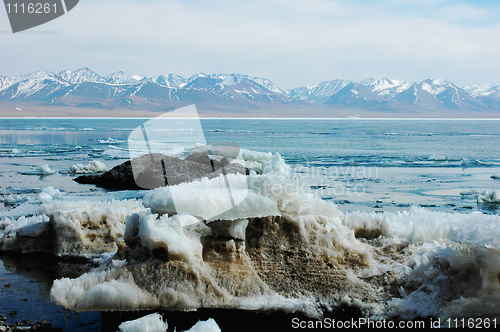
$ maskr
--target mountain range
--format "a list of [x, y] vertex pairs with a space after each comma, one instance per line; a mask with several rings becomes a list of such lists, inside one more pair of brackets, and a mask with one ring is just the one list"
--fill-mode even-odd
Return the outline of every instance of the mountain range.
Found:
[[346, 115], [355, 116], [359, 114], [390, 114], [407, 116], [436, 115], [500, 116], [500, 84], [461, 87], [443, 79], [429, 79], [415, 83], [385, 78], [364, 80], [359, 82], [340, 79], [325, 81], [315, 85], [283, 90], [267, 79], [235, 74], [218, 74], [206, 75], [202, 73], [186, 78], [174, 74], [162, 75], [155, 79], [137, 76], [130, 76], [121, 71], [102, 77], [87, 67], [73, 71], [66, 70], [56, 73], [41, 71], [17, 77], [0, 76], [0, 106], [20, 108], [29, 105], [54, 109], [58, 107], [81, 109], [119, 110], [161, 112], [196, 103], [198, 109], [215, 112], [239, 115], [263, 114], [270, 110], [279, 110], [278, 114], [298, 114], [305, 112], [313, 117], [315, 113], [324, 115], [335, 114], [340, 110]]

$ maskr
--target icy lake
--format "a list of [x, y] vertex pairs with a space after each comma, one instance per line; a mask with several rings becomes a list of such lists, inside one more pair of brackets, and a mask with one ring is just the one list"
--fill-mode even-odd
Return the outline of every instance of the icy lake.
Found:
[[[251, 320], [266, 319], [254, 313], [260, 311], [280, 312], [280, 320], [291, 322], [292, 317], [306, 315], [318, 319], [321, 308], [341, 303], [356, 304], [366, 317], [409, 319], [424, 317], [500, 317], [500, 312], [494, 305], [500, 296], [498, 278], [500, 271], [500, 208], [500, 120], [305, 119], [200, 119], [206, 142], [231, 142], [240, 147], [247, 168], [263, 171], [267, 164], [276, 177], [253, 174], [248, 211], [237, 211], [234, 220], [248, 220], [286, 224], [289, 217], [308, 240], [306, 253], [321, 252], [318, 263], [328, 257], [346, 271], [343, 275], [360, 289], [349, 293], [328, 294], [322, 289], [320, 305], [307, 297], [315, 292], [305, 288], [299, 296], [263, 277], [265, 261], [257, 260], [259, 247], [247, 240], [246, 247], [238, 242], [227, 241], [226, 247], [248, 258], [256, 268], [248, 282], [255, 285], [245, 296], [233, 295], [243, 292], [219, 283], [224, 300], [192, 298], [181, 303], [199, 308], [197, 316], [183, 312], [185, 324], [174, 314], [165, 316], [170, 326], [188, 329], [199, 319], [214, 318], [223, 331], [225, 314], [215, 310], [217, 303], [229, 303], [224, 309]], [[117, 218], [116, 239], [123, 235], [126, 220], [134, 213], [140, 214], [142, 238], [129, 239], [127, 250], [139, 250], [129, 244], [136, 241], [154, 251], [159, 246], [151, 233], [164, 223], [193, 243], [187, 254], [180, 249], [177, 257], [197, 271], [214, 271], [220, 266], [207, 259], [209, 249], [221, 255], [216, 246], [197, 233], [177, 229], [166, 215], [155, 221], [143, 210], [165, 208], [158, 197], [165, 194], [160, 190], [118, 191], [72, 181], [78, 175], [101, 173], [129, 160], [129, 134], [149, 119], [4, 119], [0, 119], [0, 182], [3, 204], [0, 208], [0, 242], [5, 248], [17, 236], [35, 237], [42, 233], [38, 228], [49, 220], [64, 223], [75, 218], [77, 207], [89, 215], [103, 213], [107, 219]], [[147, 267], [131, 266], [130, 260], [111, 260], [111, 254], [94, 257], [92, 266], [73, 262], [54, 262], [46, 257], [25, 257], [11, 253], [0, 255], [0, 314], [7, 315], [14, 309], [17, 313], [7, 321], [46, 320], [67, 330], [93, 330], [111, 326], [116, 330], [119, 322], [140, 317], [139, 312], [130, 316], [88, 308], [97, 308], [89, 293], [70, 293], [77, 281], [92, 284], [94, 293], [105, 286], [94, 274], [110, 285], [127, 278], [125, 268], [137, 278]], [[140, 309], [158, 308], [169, 309], [161, 300], [160, 292], [152, 286], [127, 282], [115, 288], [137, 291], [138, 296], [152, 296], [140, 304]], [[173, 156], [185, 157], [198, 142], [186, 140], [183, 145], [171, 140], [172, 132], [166, 129], [153, 147]], [[211, 180], [196, 187], [192, 183], [181, 188], [195, 201], [197, 192], [216, 188], [220, 185]], [[273, 188], [287, 188], [289, 179], [293, 179], [293, 194], [276, 193]], [[105, 262], [113, 272], [94, 271], [78, 277]], [[352, 257], [353, 268], [338, 260], [336, 254]], [[192, 130], [179, 121], [177, 130], [189, 137]], [[378, 288], [387, 290], [385, 297], [365, 295]], [[474, 291], [461, 293], [461, 288], [472, 283]], [[386, 284], [377, 279], [387, 275], [394, 279]], [[399, 286], [398, 295], [389, 290], [389, 284]], [[61, 252], [68, 253], [74, 247], [62, 245]], [[476, 268], [475, 273], [465, 275], [463, 270]], [[196, 210], [186, 202], [186, 213]], [[274, 249], [266, 254], [281, 257]], [[257, 232], [255, 226], [249, 225], [247, 231]], [[363, 236], [363, 231], [378, 236]], [[286, 269], [285, 265], [276, 264], [276, 268]], [[449, 298], [443, 294], [454, 292]]]

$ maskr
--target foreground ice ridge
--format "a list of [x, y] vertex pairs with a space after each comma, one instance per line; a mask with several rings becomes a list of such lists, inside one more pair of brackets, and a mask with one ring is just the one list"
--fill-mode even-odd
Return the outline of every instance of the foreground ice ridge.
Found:
[[299, 311], [313, 317], [321, 317], [325, 310], [331, 310], [340, 304], [356, 305], [368, 316], [408, 319], [427, 316], [451, 318], [485, 315], [498, 315], [497, 304], [500, 299], [500, 216], [494, 215], [433, 212], [414, 207], [406, 212], [380, 214], [360, 212], [341, 213], [333, 203], [304, 192], [299, 182], [283, 175], [283, 163], [276, 157], [273, 172], [230, 175], [228, 179], [236, 196], [245, 191], [244, 200], [234, 208], [219, 214], [225, 203], [218, 194], [228, 183], [222, 178], [204, 179], [168, 188], [159, 188], [146, 193], [143, 199], [101, 201], [72, 201], [53, 188], [47, 188], [39, 198], [44, 203], [38, 206], [23, 205], [3, 213], [0, 221], [1, 249], [21, 251], [52, 250], [56, 255], [101, 256], [98, 269], [74, 279], [63, 278], [54, 282], [50, 295], [54, 302], [76, 311], [157, 309], [192, 310], [199, 308], [231, 308], [257, 310]]
[[299, 192], [295, 184], [280, 176], [232, 174], [234, 182], [248, 181], [249, 193], [241, 204], [226, 214], [226, 219], [204, 221], [199, 204], [208, 208], [218, 204], [218, 195], [210, 194], [210, 190], [217, 190], [225, 180], [218, 178], [178, 185], [187, 194], [183, 213], [174, 214], [169, 208], [170, 202], [167, 188], [156, 189], [145, 196], [143, 203], [147, 209], [128, 216], [123, 238], [117, 240], [118, 252], [94, 271], [75, 279], [63, 278], [54, 282], [50, 296], [55, 303], [76, 311], [101, 310], [127, 310], [146, 309], [195, 310], [199, 308], [233, 308], [255, 310], [282, 310], [290, 312], [300, 311], [314, 317], [322, 316], [321, 303], [337, 303], [351, 300], [366, 303], [368, 307], [381, 301], [374, 288], [354, 275], [368, 266], [370, 259], [369, 247], [355, 238], [354, 232], [343, 224], [336, 206], [315, 196]]
[[361, 212], [341, 213], [333, 203], [300, 191], [300, 186], [292, 180], [279, 175], [233, 175], [248, 180], [249, 202], [227, 214], [225, 220], [204, 220], [200, 207], [218, 203], [218, 197], [209, 193], [221, 187], [221, 178], [179, 185], [186, 194], [183, 212], [176, 214], [170, 209], [171, 197], [165, 188], [155, 189], [144, 196], [142, 209], [127, 218], [124, 235], [115, 241], [118, 249], [112, 258], [102, 260], [99, 268], [76, 279], [63, 278], [54, 282], [50, 297], [56, 303], [76, 311], [101, 310], [133, 310], [140, 309], [195, 310], [199, 308], [225, 308], [255, 310], [279, 310], [287, 312], [301, 312], [317, 318], [341, 304], [356, 305], [368, 316], [409, 319], [419, 317], [456, 317], [460, 315], [495, 313], [495, 304], [500, 298], [500, 217], [481, 213], [459, 214], [433, 212], [414, 207], [408, 212], [378, 214]]

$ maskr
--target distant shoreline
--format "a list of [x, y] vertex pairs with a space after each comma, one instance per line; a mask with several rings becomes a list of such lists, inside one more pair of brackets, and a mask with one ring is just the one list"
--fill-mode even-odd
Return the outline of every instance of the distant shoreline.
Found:
[[[386, 110], [365, 110], [350, 108], [328, 108], [320, 106], [314, 107], [310, 106], [285, 108], [229, 109], [215, 109], [202, 104], [196, 105], [199, 118], [207, 119], [211, 118], [216, 119], [436, 119], [500, 119], [500, 112], [495, 112], [453, 111], [414, 111], [402, 110], [398, 112]], [[133, 110], [120, 108], [116, 109], [79, 108], [69, 107], [49, 107], [24, 104], [26, 105], [0, 105], [0, 119], [19, 118], [106, 118], [114, 119], [125, 118], [135, 119], [140, 118], [149, 119], [157, 117], [171, 111], [167, 109], [159, 111], [137, 109]]]
[[[224, 120], [228, 119], [233, 120], [378, 120], [382, 121], [389, 120], [402, 120], [417, 121], [421, 120], [432, 121], [486, 121], [491, 120], [496, 121], [500, 121], [500, 116], [497, 118], [423, 118], [411, 118], [399, 117], [385, 118], [381, 117], [363, 118], [346, 117], [342, 118], [333, 117], [329, 118], [319, 118], [315, 117], [311, 118], [283, 117], [269, 117], [265, 118], [257, 117], [204, 117], [200, 116], [199, 119], [210, 120]], [[152, 118], [144, 117], [54, 117], [37, 117], [33, 116], [19, 117], [5, 117], [0, 115], [0, 119], [83, 119], [109, 119], [107, 120], [116, 119], [142, 119], [147, 120]], [[183, 118], [169, 118], [172, 119], [185, 119]]]

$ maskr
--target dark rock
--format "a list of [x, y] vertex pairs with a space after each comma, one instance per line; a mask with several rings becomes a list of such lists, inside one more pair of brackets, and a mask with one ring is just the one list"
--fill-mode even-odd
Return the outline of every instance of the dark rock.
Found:
[[213, 178], [223, 174], [235, 173], [248, 174], [248, 170], [240, 164], [232, 163], [226, 158], [219, 160], [210, 159], [207, 154], [193, 154], [189, 156], [184, 160], [166, 155], [157, 153], [153, 154], [148, 154], [123, 163], [102, 174], [96, 175], [83, 175], [73, 179], [80, 184], [92, 184], [111, 189], [126, 189], [130, 190], [151, 189], [188, 182], [201, 179], [205, 177], [209, 178]]

